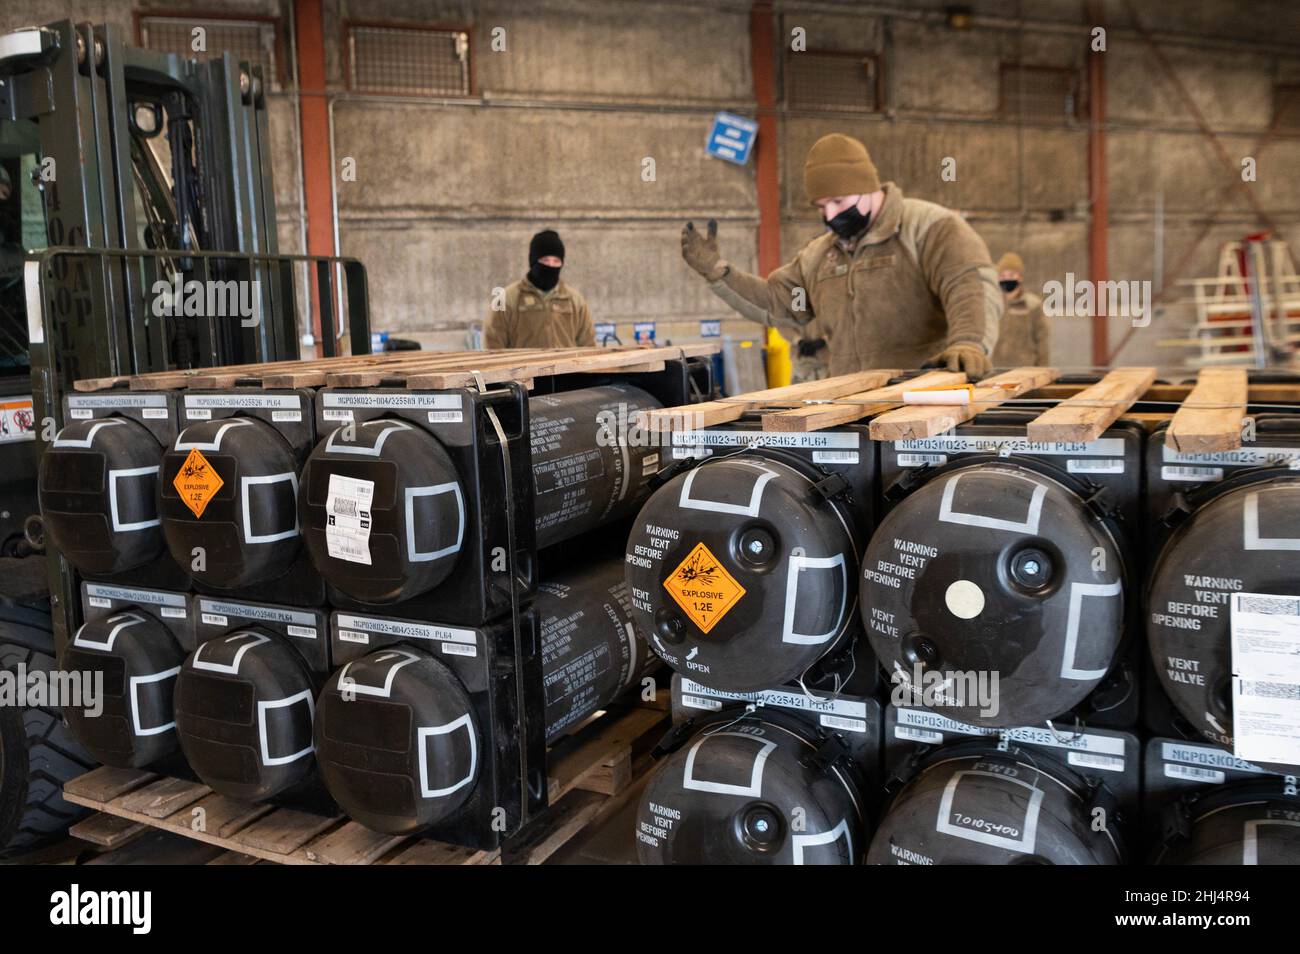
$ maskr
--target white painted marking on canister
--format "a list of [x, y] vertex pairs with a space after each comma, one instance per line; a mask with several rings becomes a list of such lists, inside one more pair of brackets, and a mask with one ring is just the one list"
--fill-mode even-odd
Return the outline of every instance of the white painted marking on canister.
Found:
[[947, 589], [945, 593], [945, 602], [948, 609], [956, 616], [961, 619], [971, 619], [980, 615], [985, 605], [985, 596], [977, 584], [969, 580], [955, 580]]

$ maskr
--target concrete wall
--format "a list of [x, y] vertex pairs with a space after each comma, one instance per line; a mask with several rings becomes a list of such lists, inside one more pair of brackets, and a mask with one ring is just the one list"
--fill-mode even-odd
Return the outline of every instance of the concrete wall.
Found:
[[[692, 338], [702, 317], [726, 318], [728, 333], [752, 333], [755, 327], [735, 319], [680, 262], [677, 236], [684, 219], [718, 218], [725, 256], [755, 268], [757, 213], [754, 171], [704, 157], [703, 146], [713, 112], [754, 112], [748, 3], [743, 0], [531, 0], [325, 0], [325, 32], [337, 158], [355, 160], [356, 180], [338, 182], [340, 250], [363, 259], [369, 270], [374, 326], [454, 347], [486, 311], [493, 289], [523, 274], [528, 236], [542, 227], [558, 227], [569, 246], [566, 278], [586, 293], [597, 320], [615, 321], [627, 340], [632, 319], [657, 320], [660, 340]], [[878, 114], [779, 110], [783, 257], [821, 229], [802, 194], [801, 162], [809, 144], [826, 131], [847, 131], [866, 141], [882, 173], [911, 195], [958, 207], [984, 236], [994, 257], [1010, 247], [1024, 255], [1030, 285], [1088, 272], [1087, 122], [1022, 123], [999, 115], [999, 66], [1010, 63], [1085, 68], [1087, 36], [1078, 0], [976, 0], [972, 29], [956, 31], [943, 21], [944, 0], [905, 3], [791, 2], [777, 4], [778, 73], [792, 27], [803, 27], [811, 50], [873, 50], [882, 56], [888, 109]], [[1102, 3], [1107, 26], [1108, 150], [1110, 193], [1109, 269], [1112, 280], [1151, 280], [1187, 256], [1181, 278], [1212, 273], [1220, 244], [1258, 227], [1235, 170], [1226, 170], [1117, 0]], [[1300, 187], [1289, 173], [1300, 159], [1300, 136], [1269, 133], [1275, 83], [1300, 83], [1300, 7], [1285, 0], [1258, 0], [1246, 15], [1234, 0], [1151, 0], [1135, 6], [1231, 159], [1255, 156], [1259, 180], [1248, 186], [1284, 237], [1300, 240]], [[344, 21], [465, 24], [473, 28], [474, 96], [453, 102], [350, 95], [344, 75]], [[302, 248], [301, 183], [295, 100], [290, 89], [271, 97], [282, 243], [288, 251]], [[1120, 361], [1171, 363], [1181, 354], [1155, 345], [1185, 319], [1170, 309], [1132, 338]], [[1053, 360], [1067, 367], [1089, 364], [1091, 328], [1086, 318], [1057, 319]], [[0, 27], [67, 16], [67, 5], [38, 0], [0, 15]], [[289, 0], [209, 1], [195, 6], [280, 14], [291, 53]], [[128, 0], [75, 1], [76, 16], [131, 25]], [[941, 179], [943, 158], [956, 159], [957, 180]], [[492, 51], [492, 29], [505, 29], [506, 51]], [[1162, 243], [1157, 247], [1157, 195], [1162, 199]], [[1115, 319], [1109, 337], [1118, 342], [1128, 323]], [[655, 181], [642, 178], [646, 158], [655, 160]], [[148, 3], [174, 15], [179, 4]]]

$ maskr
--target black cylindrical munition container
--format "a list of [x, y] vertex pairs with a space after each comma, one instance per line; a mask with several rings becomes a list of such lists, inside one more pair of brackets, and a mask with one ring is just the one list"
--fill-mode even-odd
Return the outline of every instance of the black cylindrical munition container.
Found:
[[163, 554], [165, 547], [158, 511], [157, 494], [162, 447], [144, 426], [123, 416], [73, 422], [62, 429], [42, 456], [38, 484], [44, 526], [53, 543], [75, 568], [90, 575], [113, 575], [143, 566]]
[[[1079, 486], [1066, 483], [1066, 475], [1012, 460], [974, 459], [937, 473], [899, 502], [883, 520], [865, 550], [860, 595], [862, 617], [873, 648], [886, 671], [926, 706], [967, 724], [1002, 727], [1041, 724], [1078, 706], [1107, 675], [1121, 644], [1125, 621], [1125, 563], [1116, 525], [1088, 502]], [[985, 691], [969, 691], [978, 680]]]
[[1114, 812], [1107, 808], [1096, 787], [1044, 753], [1016, 748], [998, 752], [992, 745], [961, 743], [936, 750], [893, 798], [875, 833], [867, 855], [867, 864], [943, 865], [1066, 864], [1114, 865], [1122, 863], [1122, 845], [1116, 833]]
[[654, 492], [635, 519], [626, 550], [626, 571], [636, 624], [655, 652], [681, 674], [719, 691], [748, 692], [775, 687], [796, 679], [841, 644], [856, 622], [855, 580], [858, 550], [852, 518], [841, 501], [818, 492], [819, 474], [801, 460], [774, 450], [755, 450], [710, 460], [672, 478]]
[[269, 423], [250, 417], [230, 417], [194, 423], [182, 431], [164, 456], [159, 495], [163, 532], [173, 559], [199, 581], [214, 587], [232, 589], [275, 579], [289, 571], [301, 547], [297, 516], [298, 477], [295, 455], [289, 443]]
[[1211, 489], [1168, 541], [1153, 568], [1148, 594], [1147, 640], [1161, 684], [1179, 711], [1203, 736], [1254, 764], [1292, 774], [1300, 761], [1293, 720], [1289, 728], [1276, 702], [1287, 685], [1256, 674], [1234, 680], [1233, 629], [1237, 629], [1239, 669], [1261, 664], [1266, 672], [1300, 607], [1300, 480], [1284, 471], [1244, 473]]
[[821, 744], [811, 726], [752, 714], [741, 719], [719, 721], [698, 732], [657, 768], [641, 800], [636, 823], [637, 852], [641, 864], [765, 864], [843, 865], [861, 863], [868, 828], [859, 785], [851, 765], [820, 758]]
[[[372, 605], [402, 601], [433, 590], [449, 576], [466, 539], [466, 489], [447, 451], [432, 434], [407, 421], [383, 418], [336, 429], [312, 451], [304, 470], [300, 516], [308, 552], [323, 577], [349, 597]], [[656, 448], [628, 441], [620, 423], [660, 404], [643, 390], [627, 385], [611, 385], [531, 398], [529, 402], [529, 429], [535, 486], [535, 512], [538, 547], [554, 544], [635, 511], [659, 462]]]
[[1216, 790], [1176, 808], [1183, 814], [1183, 821], [1153, 854], [1152, 863], [1165, 865], [1300, 865], [1300, 800], [1293, 794], [1283, 795], [1279, 778], [1275, 783], [1252, 782], [1235, 784]]
[[[451, 818], [472, 794], [482, 761], [494, 745], [468, 691], [447, 666], [423, 649], [405, 644], [377, 650], [335, 672], [318, 698], [315, 731], [317, 761], [326, 788], [348, 815], [375, 831], [413, 833]], [[636, 683], [652, 658], [633, 630], [620, 560], [542, 583], [533, 605], [540, 622], [547, 742], [552, 742]], [[519, 726], [497, 726], [496, 731], [519, 731]]]
[[97, 706], [65, 706], [64, 715], [78, 741], [100, 762], [115, 767], [144, 767], [173, 752], [177, 746], [173, 705], [173, 692], [185, 653], [170, 631], [153, 616], [142, 610], [128, 610], [84, 623], [66, 647], [62, 659], [63, 671], [82, 674], [82, 679], [102, 675], [103, 689]]
[[278, 795], [309, 778], [314, 770], [313, 715], [317, 685], [300, 655], [282, 639], [254, 626], [207, 640], [184, 660], [175, 687], [175, 717], [181, 749], [194, 772], [213, 790], [232, 798], [257, 801]]

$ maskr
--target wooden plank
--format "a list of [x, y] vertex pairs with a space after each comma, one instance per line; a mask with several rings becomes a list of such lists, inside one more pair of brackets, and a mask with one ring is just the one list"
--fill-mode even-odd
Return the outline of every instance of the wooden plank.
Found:
[[414, 842], [409, 848], [403, 850], [385, 863], [393, 865], [483, 865], [498, 864], [500, 860], [500, 850], [484, 851], [441, 843], [429, 840]]
[[225, 866], [244, 866], [257, 864], [262, 860], [257, 857], [234, 851], [227, 851], [207, 863], [208, 865]]
[[[655, 731], [667, 722], [666, 714], [660, 709], [636, 708], [621, 716], [599, 720], [591, 726], [591, 734], [583, 733], [565, 740], [554, 747], [548, 761], [548, 802], [554, 804], [572, 790], [587, 788], [609, 795], [622, 790], [631, 779], [630, 765], [633, 743], [649, 732]], [[626, 774], [618, 764], [625, 757], [628, 761]]]
[[1048, 383], [1057, 376], [1056, 368], [1017, 368], [983, 381], [974, 390], [970, 405], [917, 405], [901, 407], [873, 419], [870, 424], [870, 435], [873, 440], [890, 441], [928, 437], [943, 433], [983, 412], [1004, 402]]
[[115, 848], [132, 840], [149, 829], [142, 823], [104, 813], [96, 813], [69, 827], [68, 834], [73, 837], [104, 848]]
[[1155, 380], [1157, 370], [1153, 367], [1126, 367], [1109, 371], [1101, 381], [1083, 390], [1044, 412], [1028, 424], [1027, 433], [1029, 440], [1051, 442], [1094, 441], [1136, 402]]
[[167, 818], [209, 794], [211, 790], [204, 784], [183, 779], [164, 778], [122, 797], [121, 802], [126, 811], [137, 812], [151, 818]]
[[96, 803], [104, 803], [156, 780], [158, 776], [154, 773], [137, 769], [119, 768], [104, 766], [64, 783], [64, 793], [82, 799], [77, 804]]
[[254, 803], [237, 800], [213, 792], [193, 805], [188, 814], [190, 828], [198, 830], [205, 830], [222, 838], [229, 838], [253, 822], [275, 810], [275, 806], [268, 803]]
[[639, 415], [639, 426], [652, 431], [692, 430], [737, 420], [748, 411], [758, 408], [799, 404], [804, 401], [831, 399], [882, 386], [899, 372], [895, 370], [877, 370], [845, 375], [741, 394], [734, 397], [692, 405], [652, 410]]
[[873, 414], [888, 410], [900, 404], [905, 391], [920, 388], [948, 386], [966, 383], [966, 375], [960, 372], [930, 371], [903, 382], [845, 395], [831, 403], [779, 411], [762, 415], [763, 431], [786, 432], [798, 432], [813, 431], [856, 421]]
[[300, 848], [319, 835], [338, 824], [344, 817], [340, 815], [322, 816], [284, 808], [280, 808], [235, 834], [233, 838], [235, 845], [258, 852], [265, 852], [272, 856], [286, 856]]
[[1242, 422], [1246, 413], [1248, 390], [1248, 376], [1245, 368], [1206, 368], [1199, 372], [1196, 385], [1177, 411], [1166, 433], [1166, 446], [1183, 453], [1208, 453], [1239, 448], [1242, 444]]
[[368, 829], [354, 821], [349, 821], [307, 845], [304, 850], [310, 860], [332, 865], [369, 865], [405, 841], [408, 836], [382, 834]]

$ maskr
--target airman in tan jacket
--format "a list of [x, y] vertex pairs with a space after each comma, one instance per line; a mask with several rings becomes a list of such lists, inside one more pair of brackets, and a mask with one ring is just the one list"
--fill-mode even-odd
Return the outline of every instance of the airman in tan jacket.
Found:
[[588, 307], [582, 295], [559, 278], [565, 254], [563, 244], [555, 230], [546, 230], [536, 234], [530, 244], [529, 260], [530, 268], [526, 277], [505, 287], [502, 308], [489, 310], [484, 329], [484, 347], [488, 349], [589, 347], [595, 344], [594, 327]]

